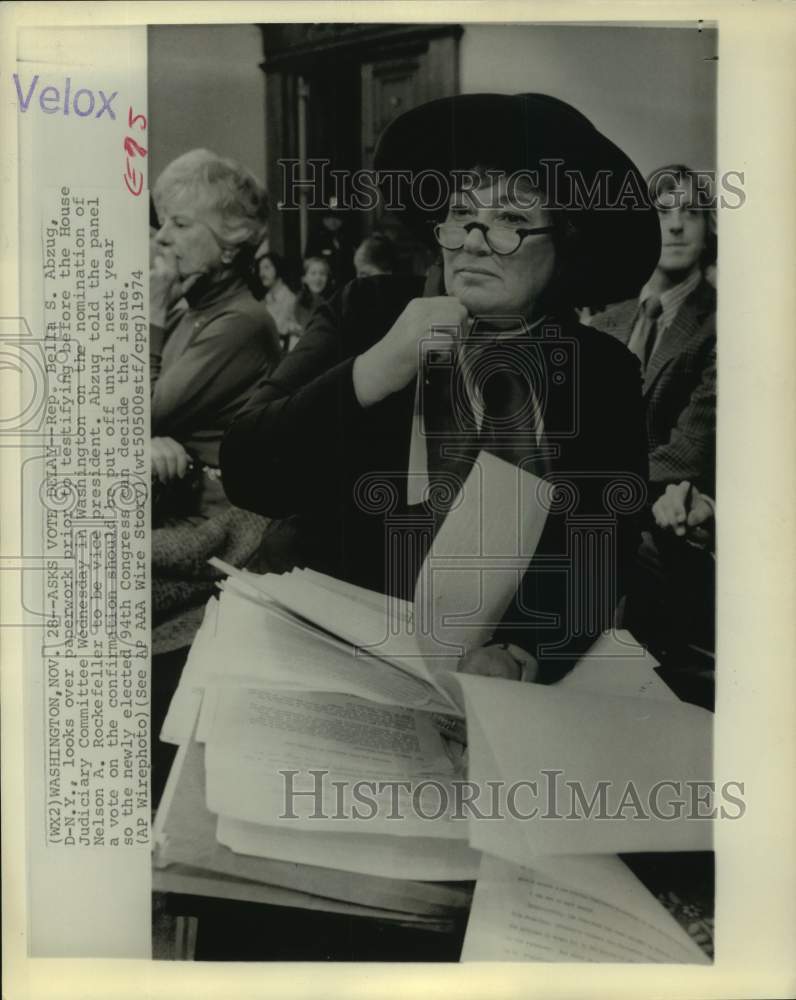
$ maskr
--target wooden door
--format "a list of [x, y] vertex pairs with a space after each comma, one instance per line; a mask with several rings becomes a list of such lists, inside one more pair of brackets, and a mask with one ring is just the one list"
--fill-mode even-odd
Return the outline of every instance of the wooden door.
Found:
[[[262, 25], [267, 81], [267, 153], [269, 190], [280, 192], [282, 177], [279, 160], [299, 157], [299, 146], [306, 146], [306, 157], [327, 159], [332, 170], [372, 169], [374, 148], [380, 132], [395, 116], [430, 99], [457, 94], [459, 74], [458, 43], [464, 29], [458, 24], [418, 24]], [[276, 212], [271, 225], [274, 246], [294, 258], [303, 250], [299, 212]], [[354, 212], [347, 224], [352, 238], [364, 236], [377, 226], [390, 231], [391, 222], [376, 212]], [[298, 130], [300, 100], [306, 100], [305, 139], [300, 143]], [[312, 232], [315, 220], [309, 215], [308, 226]], [[405, 239], [396, 222], [399, 242]]]
[[387, 125], [400, 114], [432, 99], [455, 95], [458, 91], [458, 37], [443, 37], [429, 40], [425, 45], [414, 47], [401, 54], [388, 53], [378, 58], [363, 62], [361, 71], [362, 87], [362, 165], [367, 168], [372, 167], [374, 150], [378, 137]]

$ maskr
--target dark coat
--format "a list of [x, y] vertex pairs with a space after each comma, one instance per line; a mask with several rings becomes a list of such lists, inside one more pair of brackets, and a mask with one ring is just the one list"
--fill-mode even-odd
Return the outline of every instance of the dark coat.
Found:
[[[227, 432], [220, 460], [225, 488], [233, 504], [278, 518], [296, 516], [301, 542], [299, 561], [360, 585], [409, 597], [430, 537], [428, 507], [407, 507], [406, 480], [415, 392], [415, 384], [364, 410], [356, 400], [352, 379], [353, 360], [387, 333], [410, 299], [421, 295], [422, 279], [396, 275], [356, 280], [316, 312], [302, 340], [258, 390]], [[610, 338], [580, 325], [572, 319], [528, 336], [529, 349], [542, 353], [547, 374], [542, 408], [545, 440], [552, 449], [548, 477], [554, 482], [572, 484], [559, 493], [560, 508], [549, 515], [534, 560], [495, 638], [519, 644], [537, 656], [548, 680], [569, 668], [604, 628], [610, 626], [616, 602], [622, 591], [622, 571], [638, 545], [637, 513], [646, 502], [646, 456], [639, 367], [635, 357]], [[404, 592], [387, 577], [386, 528], [403, 525], [414, 538], [415, 565], [405, 575]], [[362, 492], [363, 475], [372, 483], [377, 472], [384, 488]]]
[[[649, 452], [650, 479], [655, 492], [661, 492], [666, 483], [689, 480], [711, 495], [715, 495], [716, 371], [716, 292], [704, 279], [685, 300], [666, 330], [648, 365], [643, 384]], [[612, 335], [626, 345], [630, 340], [638, 310], [638, 301], [634, 299], [619, 304], [594, 317], [592, 326]]]

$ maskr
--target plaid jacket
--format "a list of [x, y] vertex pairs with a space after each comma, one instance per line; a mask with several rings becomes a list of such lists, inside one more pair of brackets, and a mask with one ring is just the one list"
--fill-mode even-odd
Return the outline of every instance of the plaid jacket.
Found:
[[[655, 487], [688, 479], [710, 495], [715, 495], [716, 367], [716, 292], [704, 279], [679, 308], [671, 325], [665, 330], [646, 371], [643, 386], [649, 447], [650, 481]], [[591, 325], [628, 344], [638, 311], [638, 300], [627, 300], [592, 318]]]

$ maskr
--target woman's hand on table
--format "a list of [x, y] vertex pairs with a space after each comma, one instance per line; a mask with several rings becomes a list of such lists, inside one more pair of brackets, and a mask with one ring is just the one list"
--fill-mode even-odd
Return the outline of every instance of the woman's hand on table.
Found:
[[153, 437], [151, 441], [151, 451], [152, 473], [163, 485], [175, 478], [183, 478], [191, 463], [191, 457], [180, 443], [169, 437]]
[[357, 357], [353, 369], [354, 390], [361, 406], [367, 407], [402, 389], [417, 376], [421, 343], [434, 337], [435, 346], [444, 349], [455, 341], [456, 335], [444, 332], [434, 333], [435, 328], [454, 328], [460, 332], [468, 322], [468, 312], [459, 300], [450, 296], [412, 299], [385, 336], [367, 351]]
[[[516, 646], [507, 644], [482, 647], [471, 651], [462, 657], [457, 667], [458, 672], [505, 679], [528, 681], [534, 681], [538, 673], [538, 664], [532, 655]], [[447, 751], [458, 773], [466, 773], [468, 758], [466, 747], [467, 743], [467, 733], [465, 720], [448, 715], [432, 714], [432, 723], [445, 740]]]
[[481, 647], [471, 651], [463, 656], [459, 662], [457, 671], [462, 673], [515, 680], [534, 681], [538, 673], [538, 664], [532, 655], [514, 645], [503, 644]]

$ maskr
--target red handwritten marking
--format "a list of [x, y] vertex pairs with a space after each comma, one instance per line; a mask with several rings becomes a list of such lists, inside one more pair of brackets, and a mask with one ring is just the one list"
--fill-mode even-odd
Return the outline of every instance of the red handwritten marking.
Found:
[[147, 127], [147, 119], [145, 115], [141, 114], [137, 115], [133, 115], [132, 106], [128, 110], [128, 127], [132, 128], [135, 122], [140, 121], [144, 123], [140, 127], [142, 131], [145, 131]]
[[[147, 157], [149, 150], [128, 135], [124, 140], [123, 147], [126, 154], [126, 168], [123, 180], [129, 192], [135, 196], [139, 196], [143, 189], [144, 177], [135, 167], [131, 161], [137, 156], [143, 158]], [[136, 125], [142, 132], [146, 131], [148, 123], [145, 115], [141, 114], [135, 115], [129, 106], [128, 111], [128, 127], [132, 128]]]
[[[129, 192], [135, 196], [140, 196], [143, 186], [143, 176], [139, 173], [133, 167], [132, 174], [129, 174], [130, 178], [134, 180], [138, 179], [138, 184], [137, 189], [133, 187], [128, 179], [128, 174], [124, 175], [124, 181]], [[130, 170], [130, 165], [128, 161], [128, 173]]]
[[124, 148], [129, 157], [136, 155], [143, 157], [147, 156], [147, 149], [136, 142], [129, 136], [124, 139]]

